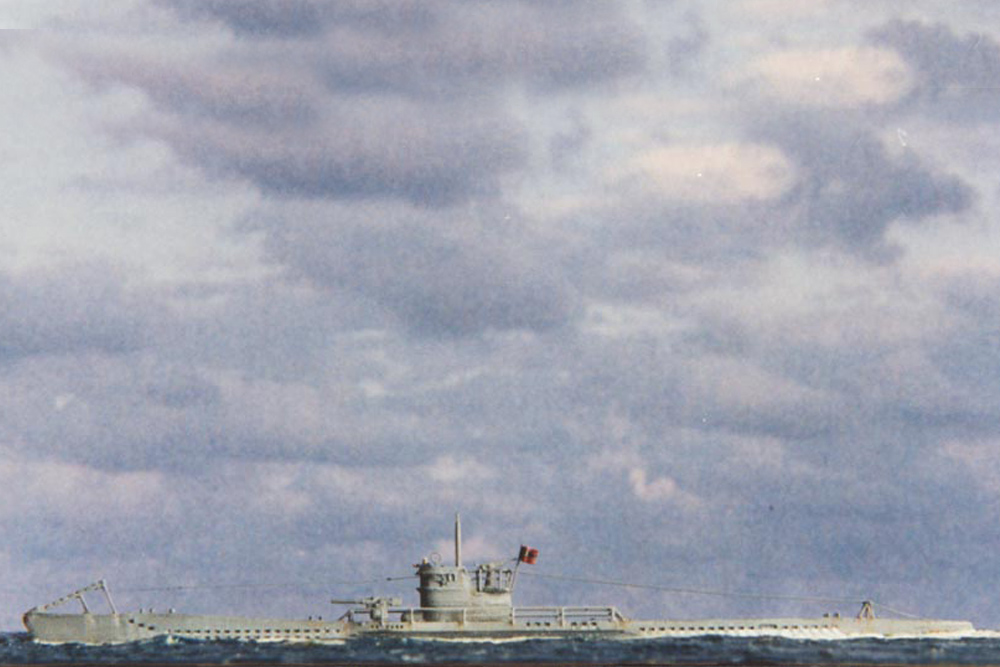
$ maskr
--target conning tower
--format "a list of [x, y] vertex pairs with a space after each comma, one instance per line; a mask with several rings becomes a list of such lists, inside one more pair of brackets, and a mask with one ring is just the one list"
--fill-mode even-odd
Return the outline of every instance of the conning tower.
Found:
[[443, 565], [439, 556], [426, 558], [416, 566], [420, 584], [418, 589], [424, 621], [498, 620], [510, 617], [511, 612], [514, 571], [502, 561], [477, 565], [471, 573], [462, 565], [460, 515], [455, 516], [455, 565]]

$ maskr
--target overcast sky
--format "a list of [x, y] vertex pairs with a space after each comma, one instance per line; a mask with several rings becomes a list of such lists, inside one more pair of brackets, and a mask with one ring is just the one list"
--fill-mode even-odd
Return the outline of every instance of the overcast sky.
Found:
[[[209, 0], [1, 0], [0, 10], [0, 306], [0, 628], [18, 629], [21, 611], [105, 576], [123, 605], [251, 614], [330, 614], [329, 597], [382, 591], [415, 602], [414, 583], [351, 584], [401, 574], [430, 551], [448, 552], [452, 515], [463, 512], [468, 561], [514, 556], [522, 541], [542, 551], [532, 572], [717, 590], [874, 599], [906, 611], [1000, 627], [1000, 219], [1000, 5], [993, 0], [679, 0], [620, 2]], [[524, 604], [616, 603], [632, 616], [817, 613], [836, 609], [788, 601], [682, 596], [523, 577], [516, 597]], [[143, 592], [138, 587], [300, 583], [300, 587]]]

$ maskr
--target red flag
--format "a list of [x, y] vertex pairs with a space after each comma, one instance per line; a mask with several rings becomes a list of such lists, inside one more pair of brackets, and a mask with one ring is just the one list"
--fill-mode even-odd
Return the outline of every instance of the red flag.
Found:
[[521, 545], [518, 560], [528, 564], [535, 564], [539, 555], [539, 551], [540, 550], [523, 545]]

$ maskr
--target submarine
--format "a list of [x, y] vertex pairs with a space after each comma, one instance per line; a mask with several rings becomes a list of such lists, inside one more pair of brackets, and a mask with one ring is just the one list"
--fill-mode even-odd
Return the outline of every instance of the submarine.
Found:
[[[875, 615], [873, 603], [861, 600], [860, 612], [850, 617], [832, 613], [817, 617], [733, 618], [639, 620], [625, 616], [616, 606], [514, 606], [513, 593], [520, 565], [535, 563], [539, 551], [522, 545], [516, 558], [467, 567], [462, 563], [460, 517], [456, 514], [454, 529], [455, 564], [445, 564], [435, 553], [415, 565], [419, 597], [417, 605], [407, 606], [397, 597], [370, 596], [355, 600], [330, 600], [348, 609], [336, 620], [253, 617], [156, 612], [150, 610], [118, 611], [104, 579], [23, 613], [23, 622], [31, 639], [41, 643], [113, 644], [163, 637], [266, 642], [345, 642], [354, 638], [376, 636], [450, 640], [493, 641], [566, 638], [631, 639], [709, 635], [736, 636], [777, 636], [808, 639], [959, 637], [972, 635], [977, 631], [969, 621], [910, 618], [886, 618]], [[95, 613], [87, 602], [85, 594], [101, 594], [108, 611]], [[63, 612], [59, 608], [74, 601], [82, 605], [79, 612]]]

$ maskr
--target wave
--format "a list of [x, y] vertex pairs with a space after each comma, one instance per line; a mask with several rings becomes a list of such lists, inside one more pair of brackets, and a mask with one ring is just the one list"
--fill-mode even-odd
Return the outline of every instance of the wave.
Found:
[[831, 642], [828, 637], [724, 636], [668, 637], [634, 639], [623, 641], [577, 637], [570, 639], [513, 638], [493, 641], [381, 638], [363, 638], [341, 643], [263, 642], [228, 640], [157, 639], [120, 645], [90, 646], [69, 644], [43, 645], [30, 641], [25, 633], [0, 634], [0, 664], [57, 664], [84, 663], [96, 665], [131, 663], [186, 664], [221, 664], [239, 662], [262, 664], [308, 663], [313, 664], [377, 664], [447, 663], [451, 664], [516, 663], [627, 665], [644, 664], [690, 666], [768, 665], [804, 667], [810, 665], [997, 665], [1000, 660], [1000, 631], [989, 630], [962, 637], [908, 638], [845, 638]]

